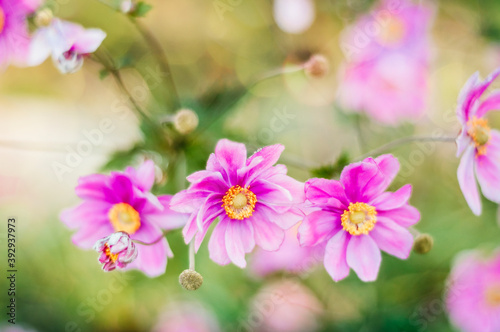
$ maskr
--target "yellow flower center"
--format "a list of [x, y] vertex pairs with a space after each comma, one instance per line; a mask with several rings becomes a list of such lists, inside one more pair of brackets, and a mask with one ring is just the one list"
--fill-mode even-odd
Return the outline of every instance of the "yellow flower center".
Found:
[[378, 37], [380, 43], [388, 46], [398, 44], [404, 37], [406, 30], [405, 23], [399, 18], [395, 16], [391, 16], [387, 19], [381, 18], [382, 23], [381, 24], [382, 28]]
[[232, 219], [236, 219], [241, 220], [251, 217], [255, 208], [255, 205], [257, 201], [257, 197], [253, 192], [249, 190], [249, 187], [243, 188], [237, 185], [230, 188], [226, 193], [222, 200], [223, 204], [222, 206], [225, 210], [227, 215]]
[[114, 263], [118, 258], [118, 254], [114, 254], [110, 252], [110, 248], [107, 242], [105, 245], [105, 253], [108, 258]]
[[140, 219], [140, 215], [133, 207], [126, 203], [120, 203], [115, 205], [109, 210], [108, 215], [110, 221], [116, 232], [120, 231], [125, 232], [129, 234], [133, 234], [139, 229], [141, 224]]
[[2, 32], [5, 26], [5, 13], [1, 6], [0, 8], [0, 33]]
[[485, 296], [487, 304], [492, 307], [496, 307], [500, 306], [500, 284], [496, 284], [487, 288]]
[[348, 209], [349, 210], [345, 210], [341, 217], [341, 222], [344, 230], [348, 232], [352, 235], [356, 235], [367, 234], [373, 229], [377, 220], [376, 215], [377, 213], [375, 207], [369, 205], [365, 203], [356, 202], [358, 203], [350, 203]]
[[487, 144], [490, 138], [490, 128], [486, 119], [480, 118], [479, 119], [474, 116], [469, 120], [467, 124], [468, 128], [468, 134], [473, 140], [475, 144], [477, 151], [477, 155], [482, 155], [486, 154]]

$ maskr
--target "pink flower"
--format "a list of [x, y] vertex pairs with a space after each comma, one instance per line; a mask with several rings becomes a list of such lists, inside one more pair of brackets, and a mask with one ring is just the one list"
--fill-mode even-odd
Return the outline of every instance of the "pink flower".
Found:
[[169, 304], [160, 316], [158, 321], [152, 331], [155, 332], [220, 332], [222, 331], [216, 318], [211, 311], [204, 307], [201, 303], [195, 302], [183, 302], [177, 301]]
[[448, 290], [446, 296], [446, 304], [451, 322], [462, 331], [467, 332], [495, 332], [500, 331], [500, 252], [487, 259], [482, 257], [482, 253], [475, 251], [470, 251], [462, 254], [456, 259], [448, 280]]
[[286, 231], [285, 239], [282, 245], [278, 251], [267, 251], [260, 248], [252, 255], [250, 267], [251, 271], [257, 275], [263, 277], [279, 271], [285, 271], [289, 273], [300, 274], [309, 272], [313, 268], [318, 265], [324, 255], [324, 246], [320, 245], [311, 247], [304, 247], [300, 246], [297, 236], [298, 232], [298, 226], [295, 226]]
[[398, 172], [400, 166], [398, 160], [391, 155], [383, 155], [374, 159], [368, 158], [363, 161], [349, 165], [342, 172], [340, 180], [312, 179], [305, 183], [306, 200], [316, 211], [306, 215], [299, 229], [299, 240], [302, 246], [313, 246], [326, 242], [324, 265], [333, 280], [338, 281], [348, 276], [351, 267], [362, 281], [376, 281], [381, 261], [380, 249], [403, 260], [409, 256], [413, 242], [413, 237], [407, 228], [420, 220], [419, 211], [408, 203], [411, 193], [411, 185], [406, 185], [395, 192], [386, 192], [387, 188]]
[[191, 174], [187, 179], [191, 184], [188, 189], [175, 195], [171, 203], [171, 209], [191, 214], [183, 232], [187, 244], [195, 237], [195, 247], [197, 251], [211, 224], [219, 217], [219, 222], [215, 227], [208, 245], [211, 259], [222, 266], [231, 262], [242, 268], [246, 266], [245, 254], [251, 252], [256, 244], [268, 251], [279, 250], [284, 238], [284, 230], [296, 224], [302, 216], [293, 206], [304, 201], [303, 184], [287, 176], [287, 168], [283, 165], [272, 166], [278, 159], [284, 148], [281, 144], [265, 147], [247, 159], [247, 151], [243, 144], [223, 139], [217, 143], [215, 154], [211, 154], [207, 163], [207, 169]]
[[41, 64], [50, 56], [52, 56], [53, 62], [60, 71], [65, 74], [70, 73], [74, 73], [82, 67], [85, 56], [96, 51], [106, 37], [106, 33], [99, 29], [85, 29], [80, 25], [54, 18], [49, 26], [39, 28], [35, 33], [30, 48], [30, 54], [29, 61], [30, 65], [35, 66]]
[[94, 246], [94, 250], [101, 253], [98, 261], [103, 264], [102, 269], [107, 272], [114, 270], [116, 268], [122, 269], [137, 258], [138, 252], [136, 247], [126, 232], [116, 232], [102, 239], [98, 240]]
[[342, 39], [341, 45], [348, 60], [344, 67], [338, 93], [340, 104], [348, 110], [357, 112], [364, 111], [377, 121], [389, 125], [396, 125], [406, 120], [415, 121], [425, 112], [427, 93], [430, 50], [429, 43], [429, 30], [432, 14], [431, 9], [420, 5], [415, 5], [408, 1], [404, 0], [399, 2], [385, 1], [369, 15], [361, 17], [355, 25], [347, 29]]
[[[113, 172], [109, 175], [94, 174], [80, 178], [75, 193], [84, 201], [77, 206], [63, 211], [60, 216], [61, 220], [71, 229], [78, 229], [72, 239], [74, 244], [85, 249], [91, 249], [97, 241], [115, 232], [125, 232], [129, 234], [131, 239], [151, 244], [163, 236], [162, 230], [169, 230], [181, 227], [186, 223], [188, 216], [171, 211], [168, 207], [172, 196], [164, 195], [156, 197], [150, 191], [154, 183], [155, 173], [154, 163], [148, 160], [137, 169], [129, 167], [123, 172]], [[138, 255], [136, 260], [129, 264], [127, 268], [134, 268], [142, 270], [145, 274], [151, 277], [161, 275], [166, 270], [167, 256], [172, 257], [173, 255], [165, 238], [153, 245], [148, 246], [142, 245], [138, 247]]]
[[30, 40], [28, 30], [27, 16], [36, 10], [39, 1], [35, 3], [33, 0], [0, 0], [0, 69], [7, 66], [12, 63], [16, 65], [25, 65], [28, 58]]
[[324, 311], [323, 306], [316, 296], [308, 289], [298, 282], [287, 280], [270, 284], [261, 289], [254, 299], [251, 304], [251, 312], [247, 320], [241, 320], [237, 331], [281, 332], [300, 332], [307, 331], [311, 332], [319, 330], [319, 324], [318, 319]]
[[475, 215], [480, 215], [482, 210], [481, 203], [476, 181], [476, 176], [484, 196], [493, 202], [500, 203], [500, 132], [490, 129], [485, 115], [490, 111], [500, 109], [500, 92], [493, 93], [487, 98], [480, 100], [483, 94], [500, 73], [500, 69], [496, 69], [485, 81], [480, 81], [478, 72], [471, 76], [460, 92], [457, 109], [457, 116], [462, 126], [461, 131], [457, 139], [457, 156], [462, 155], [460, 163], [457, 171], [459, 184], [469, 206]]

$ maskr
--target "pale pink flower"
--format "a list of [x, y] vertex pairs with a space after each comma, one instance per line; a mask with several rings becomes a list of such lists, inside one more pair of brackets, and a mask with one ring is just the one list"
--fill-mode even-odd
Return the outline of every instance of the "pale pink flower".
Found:
[[73, 73], [79, 70], [83, 66], [84, 57], [96, 51], [106, 37], [106, 33], [99, 29], [85, 29], [80, 25], [54, 18], [49, 26], [45, 27], [40, 27], [34, 34], [30, 49], [29, 64], [33, 66], [41, 64], [50, 56], [58, 69], [64, 74]]
[[461, 331], [466, 332], [495, 332], [500, 331], [500, 252], [498, 251], [487, 259], [480, 251], [469, 251], [459, 255], [455, 261], [452, 270], [448, 279], [448, 287], [446, 297], [446, 304], [451, 322]]
[[152, 331], [155, 332], [221, 332], [222, 330], [219, 325], [216, 318], [213, 313], [200, 303], [196, 302], [190, 302], [174, 301], [167, 306], [160, 315], [159, 319]]
[[474, 214], [480, 215], [482, 210], [480, 197], [476, 181], [476, 177], [484, 196], [493, 202], [500, 203], [500, 132], [489, 127], [488, 121], [485, 117], [489, 111], [500, 110], [500, 92], [496, 91], [486, 98], [482, 99], [483, 94], [500, 73], [500, 69], [497, 69], [482, 82], [477, 72], [469, 78], [459, 95], [457, 110], [457, 116], [462, 127], [457, 140], [457, 156], [462, 155], [457, 172], [460, 187], [470, 208]]

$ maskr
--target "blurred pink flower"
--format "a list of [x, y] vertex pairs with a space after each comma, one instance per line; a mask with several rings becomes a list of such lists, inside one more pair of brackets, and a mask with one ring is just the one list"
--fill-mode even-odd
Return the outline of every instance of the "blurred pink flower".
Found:
[[168, 305], [160, 316], [158, 323], [155, 326], [152, 331], [155, 332], [218, 332], [222, 331], [214, 315], [198, 302], [173, 302]]
[[495, 332], [500, 331], [500, 252], [487, 259], [483, 257], [481, 252], [475, 251], [471, 251], [460, 254], [454, 263], [452, 270], [448, 279], [448, 287], [446, 297], [446, 304], [451, 322], [462, 331], [467, 332]]
[[304, 201], [304, 185], [286, 175], [288, 169], [283, 165], [274, 166], [284, 148], [279, 144], [262, 148], [247, 159], [247, 152], [244, 144], [223, 139], [218, 142], [214, 153], [209, 156], [206, 170], [194, 173], [186, 178], [192, 183], [189, 188], [175, 195], [171, 203], [171, 208], [180, 212], [192, 214], [183, 231], [186, 243], [190, 243], [195, 236], [195, 247], [197, 251], [211, 224], [219, 217], [220, 220], [213, 230], [209, 244], [210, 258], [222, 266], [231, 262], [242, 268], [246, 266], [245, 254], [251, 252], [256, 244], [265, 250], [274, 251], [279, 249], [284, 239], [284, 230], [300, 222], [301, 214], [293, 206]]
[[341, 75], [340, 87], [338, 92], [340, 105], [350, 111], [364, 111], [377, 121], [389, 125], [396, 125], [406, 120], [414, 121], [424, 113], [427, 99], [429, 62], [430, 54], [429, 30], [432, 16], [432, 10], [422, 5], [417, 5], [408, 0], [404, 0], [396, 2], [387, 0], [382, 2], [371, 14], [361, 17], [354, 26], [347, 29], [342, 38], [341, 45], [347, 58], [347, 62]]
[[85, 56], [96, 51], [106, 37], [106, 33], [99, 29], [85, 29], [80, 25], [54, 18], [49, 26], [45, 27], [41, 27], [34, 33], [32, 42], [30, 48], [29, 64], [33, 66], [41, 64], [50, 56], [52, 56], [53, 61], [57, 68], [64, 74], [77, 72], [82, 66]]
[[[78, 229], [72, 239], [74, 244], [85, 249], [91, 249], [97, 241], [116, 232], [127, 232], [132, 239], [151, 244], [163, 236], [162, 230], [169, 230], [181, 227], [186, 223], [188, 216], [170, 210], [169, 205], [172, 196], [164, 195], [157, 197], [150, 193], [155, 177], [155, 167], [152, 161], [148, 160], [137, 169], [129, 167], [123, 172], [113, 172], [109, 175], [94, 174], [80, 178], [75, 193], [84, 200], [80, 205], [63, 211], [60, 216], [61, 220], [71, 229]], [[134, 268], [142, 270], [146, 275], [153, 277], [163, 274], [166, 268], [167, 256], [173, 256], [167, 241], [164, 237], [159, 243], [149, 246], [141, 245], [138, 249], [139, 253], [136, 260], [129, 264], [126, 268]]]
[[281, 332], [291, 332], [316, 331], [319, 327], [318, 318], [323, 312], [323, 306], [310, 290], [297, 282], [286, 280], [267, 285], [259, 291], [252, 303], [250, 315], [247, 320], [241, 321], [238, 331]]
[[114, 270], [116, 268], [123, 269], [130, 263], [137, 258], [138, 252], [136, 247], [126, 232], [116, 232], [102, 239], [98, 240], [94, 246], [94, 250], [101, 253], [98, 261], [103, 264], [102, 269], [107, 272]]
[[26, 65], [28, 58], [30, 40], [28, 28], [27, 16], [34, 12], [41, 1], [25, 0], [0, 0], [0, 69], [6, 67], [11, 64], [22, 66]]
[[324, 245], [301, 247], [297, 238], [298, 230], [298, 225], [286, 231], [285, 239], [282, 245], [278, 251], [266, 251], [260, 248], [256, 250], [251, 259], [250, 270], [258, 276], [263, 277], [276, 272], [281, 271], [297, 274], [307, 273], [321, 262], [324, 254]]
[[493, 202], [500, 203], [500, 132], [489, 128], [488, 121], [485, 117], [489, 111], [498, 110], [500, 106], [500, 92], [495, 92], [483, 100], [480, 100], [483, 94], [500, 73], [499, 68], [483, 81], [479, 80], [479, 72], [472, 75], [460, 92], [457, 109], [457, 116], [462, 127], [461, 131], [457, 139], [457, 157], [462, 156], [457, 172], [459, 184], [469, 206], [475, 215], [480, 215], [482, 210], [476, 179], [479, 183], [484, 196]]
[[380, 249], [401, 259], [408, 259], [413, 243], [413, 237], [407, 228], [420, 220], [419, 211], [408, 203], [411, 193], [411, 185], [406, 185], [395, 192], [386, 192], [387, 188], [398, 173], [400, 165], [397, 159], [391, 155], [383, 155], [374, 159], [368, 158], [363, 161], [349, 165], [342, 172], [340, 180], [312, 179], [306, 182], [305, 187], [307, 201], [316, 211], [307, 214], [299, 228], [299, 240], [302, 246], [313, 246], [326, 242], [324, 265], [333, 280], [338, 281], [348, 276], [351, 267], [362, 281], [376, 281], [381, 261]]
[[300, 34], [306, 31], [313, 23], [316, 16], [315, 4], [313, 0], [274, 0], [273, 11], [274, 18], [278, 27], [284, 32], [292, 34]]

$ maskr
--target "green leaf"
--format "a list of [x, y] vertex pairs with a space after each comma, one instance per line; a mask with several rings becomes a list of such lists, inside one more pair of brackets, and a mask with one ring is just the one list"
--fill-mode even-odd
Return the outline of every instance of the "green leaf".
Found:
[[100, 80], [102, 80], [106, 78], [110, 73], [108, 69], [103, 69], [99, 71], [99, 76]]
[[130, 14], [133, 17], [144, 17], [153, 7], [150, 5], [142, 1], [138, 3], [137, 4], [134, 9]]
[[350, 160], [348, 153], [344, 150], [340, 155], [337, 160], [334, 164], [326, 165], [311, 170], [311, 173], [314, 177], [331, 179], [335, 177], [338, 177], [344, 168], [346, 166], [349, 164]]

